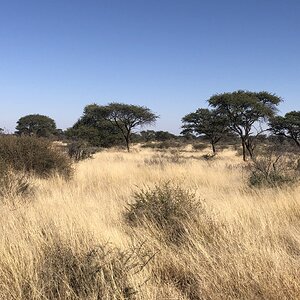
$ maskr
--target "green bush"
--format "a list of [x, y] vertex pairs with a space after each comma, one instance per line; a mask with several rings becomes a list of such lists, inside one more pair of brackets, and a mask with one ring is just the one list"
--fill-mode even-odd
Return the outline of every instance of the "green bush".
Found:
[[67, 155], [58, 150], [51, 141], [40, 138], [28, 136], [21, 136], [19, 137], [15, 136], [8, 135], [4, 136], [0, 136], [0, 159], [3, 164], [8, 166], [12, 169], [16, 171], [24, 172], [28, 174], [33, 174], [40, 177], [47, 177], [55, 173], [66, 178], [70, 177], [72, 173], [71, 161], [68, 159]]
[[141, 226], [146, 225], [150, 222], [163, 233], [165, 239], [177, 243], [181, 241], [186, 232], [184, 223], [187, 221], [196, 220], [198, 216], [200, 205], [199, 201], [193, 193], [169, 182], [164, 182], [164, 183], [157, 185], [152, 189], [148, 187], [142, 189], [134, 194], [134, 202], [127, 207], [127, 211], [125, 213], [125, 218], [131, 226]]

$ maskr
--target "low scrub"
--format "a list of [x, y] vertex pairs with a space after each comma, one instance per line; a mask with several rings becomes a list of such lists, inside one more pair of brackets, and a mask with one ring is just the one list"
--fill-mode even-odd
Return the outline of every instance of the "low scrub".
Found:
[[8, 166], [15, 171], [28, 173], [41, 177], [48, 177], [53, 174], [56, 173], [66, 178], [70, 177], [72, 173], [72, 169], [71, 162], [66, 155], [57, 149], [55, 147], [52, 142], [45, 139], [35, 137], [25, 136], [18, 137], [6, 135], [0, 137], [0, 159], [2, 163]]
[[70, 299], [133, 299], [136, 292], [130, 282], [130, 275], [132, 270], [135, 266], [135, 259], [132, 253], [123, 252], [117, 249], [112, 249], [107, 246], [100, 246], [86, 253], [74, 253], [74, 250], [62, 244], [57, 244], [45, 253], [44, 262], [41, 266], [40, 276], [43, 293], [48, 299], [67, 299], [69, 294], [74, 296]]
[[[25, 279], [21, 287], [20, 293], [23, 299], [27, 299], [70, 300], [85, 299], [90, 300], [94, 299], [109, 300], [134, 300], [139, 292], [139, 284], [144, 284], [138, 280], [142, 278], [141, 273], [146, 263], [140, 255], [141, 247], [131, 247], [126, 250], [121, 250], [110, 244], [100, 244], [89, 249], [78, 240], [79, 244], [75, 248], [70, 241], [54, 237], [54, 240], [50, 240], [45, 243], [36, 264], [34, 277]], [[138, 278], [135, 277], [139, 274]]]
[[26, 197], [32, 193], [32, 187], [30, 179], [28, 175], [23, 172], [19, 172], [14, 170], [0, 161], [0, 198], [1, 202], [5, 202], [9, 201], [10, 203], [19, 197]]
[[68, 145], [68, 153], [69, 157], [75, 161], [80, 161], [86, 159], [92, 158], [93, 154], [95, 154], [97, 151], [97, 147], [93, 147], [89, 146], [86, 142], [73, 142]]
[[144, 148], [164, 149], [177, 148], [181, 148], [187, 145], [183, 143], [184, 142], [173, 140], [166, 140], [168, 141], [156, 142], [148, 142], [142, 145], [141, 147]]
[[259, 187], [272, 187], [288, 185], [292, 185], [300, 179], [300, 160], [295, 155], [289, 154], [275, 154], [271, 152], [269, 154], [265, 154], [261, 156], [254, 158], [250, 165], [250, 171], [249, 182], [250, 186]]
[[152, 225], [161, 232], [163, 233], [163, 238], [174, 243], [179, 243], [185, 235], [186, 231], [185, 222], [194, 221], [197, 219], [200, 206], [200, 202], [193, 193], [169, 182], [165, 182], [155, 186], [154, 188], [147, 187], [139, 191], [134, 194], [134, 202], [128, 206], [125, 215], [127, 222], [132, 226], [144, 226]]
[[177, 150], [173, 150], [168, 153], [159, 154], [155, 154], [149, 158], [144, 159], [144, 163], [147, 165], [155, 165], [164, 166], [164, 165], [169, 163], [172, 164], [180, 164], [184, 162], [184, 160], [179, 151]]

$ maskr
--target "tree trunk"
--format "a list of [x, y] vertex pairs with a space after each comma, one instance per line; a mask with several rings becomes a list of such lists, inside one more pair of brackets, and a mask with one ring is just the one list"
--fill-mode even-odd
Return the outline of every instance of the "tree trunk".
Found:
[[125, 136], [126, 146], [128, 152], [130, 152], [130, 132], [129, 130]]
[[252, 145], [250, 140], [247, 140], [245, 143], [247, 149], [249, 154], [250, 158], [253, 159], [253, 155], [254, 149], [253, 145]]
[[129, 142], [130, 144], [130, 142], [128, 137], [125, 138], [126, 142], [126, 147], [128, 152], [130, 152]]
[[246, 144], [244, 138], [242, 138], [242, 145], [243, 157], [243, 161], [246, 161]]
[[211, 143], [213, 154], [214, 156], [216, 154], [216, 150], [214, 142], [211, 142]]

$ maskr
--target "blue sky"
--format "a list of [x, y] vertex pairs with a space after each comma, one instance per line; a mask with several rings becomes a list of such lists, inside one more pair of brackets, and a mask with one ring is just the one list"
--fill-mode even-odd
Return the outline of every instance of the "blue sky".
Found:
[[178, 133], [183, 115], [206, 105], [206, 101], [212, 94], [239, 89], [259, 91], [264, 90], [276, 93], [286, 101], [280, 107], [281, 113], [300, 109], [300, 0], [217, 0], [213, 1], [173, 0], [111, 0], [107, 1], [75, 0], [51, 0], [23, 1], [8, 0], [0, 3], [0, 126], [13, 130], [19, 117], [32, 113], [46, 114], [55, 119], [59, 128], [70, 127], [80, 116], [85, 105], [95, 102], [101, 104], [115, 101], [145, 105], [161, 116], [155, 128]]

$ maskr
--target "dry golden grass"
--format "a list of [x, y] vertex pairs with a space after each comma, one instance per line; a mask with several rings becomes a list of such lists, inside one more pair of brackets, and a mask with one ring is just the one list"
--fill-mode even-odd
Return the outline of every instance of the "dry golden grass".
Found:
[[[0, 233], [0, 299], [127, 299], [123, 287], [128, 285], [137, 291], [133, 299], [179, 299], [300, 299], [300, 188], [252, 190], [246, 184], [246, 173], [243, 169], [243, 164], [233, 151], [225, 150], [212, 160], [201, 159], [201, 154], [188, 149], [181, 153], [167, 153], [160, 157], [163, 163], [157, 163], [157, 156], [163, 155], [152, 150], [135, 150], [131, 153], [108, 151], [98, 153], [94, 159], [80, 162], [76, 167], [74, 180], [67, 182], [58, 177], [45, 180], [35, 180], [36, 196], [22, 205], [22, 200], [14, 199], [14, 205], [1, 204]], [[180, 245], [170, 245], [156, 235], [156, 228], [131, 228], [125, 222], [123, 216], [126, 204], [132, 200], [132, 194], [137, 188], [168, 180], [194, 191], [206, 210], [200, 214], [197, 224], [188, 222], [184, 225], [189, 233], [187, 241]], [[102, 274], [98, 279], [104, 283], [102, 294], [98, 292], [99, 286], [84, 276], [90, 276], [91, 270], [80, 267], [87, 254], [98, 246], [106, 244], [111, 248], [115, 247], [121, 251], [126, 251], [143, 242], [143, 251], [149, 257], [154, 256], [139, 273], [129, 267], [124, 286], [118, 287], [118, 270], [109, 266], [107, 275], [113, 284], [107, 288], [108, 279]], [[87, 290], [85, 294], [74, 290], [74, 287]], [[68, 278], [69, 271], [79, 278]], [[75, 280], [74, 286], [70, 285]]]

